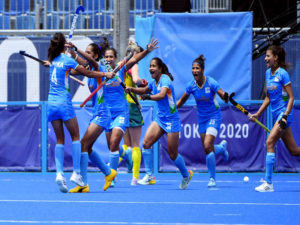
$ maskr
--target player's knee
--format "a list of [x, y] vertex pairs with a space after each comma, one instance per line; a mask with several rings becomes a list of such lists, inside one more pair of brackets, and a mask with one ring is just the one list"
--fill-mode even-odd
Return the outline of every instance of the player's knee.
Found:
[[289, 149], [291, 155], [294, 156], [300, 156], [300, 149], [298, 148], [294, 149]]
[[169, 152], [169, 157], [174, 161], [177, 157], [178, 153], [176, 152]]
[[204, 150], [206, 154], [208, 154], [213, 151], [213, 146], [209, 144], [205, 144], [204, 146]]
[[269, 148], [273, 148], [274, 146], [274, 141], [271, 139], [267, 139], [266, 143], [267, 149]]

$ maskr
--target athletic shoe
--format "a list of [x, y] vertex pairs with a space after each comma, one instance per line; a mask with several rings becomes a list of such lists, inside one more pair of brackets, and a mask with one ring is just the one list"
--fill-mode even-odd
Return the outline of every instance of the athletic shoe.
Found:
[[274, 192], [273, 184], [272, 183], [270, 184], [265, 181], [261, 184], [261, 185], [255, 188], [255, 191], [260, 192]]
[[56, 176], [56, 182], [58, 186], [60, 191], [64, 193], [67, 193], [68, 191], [68, 189], [66, 184], [66, 180], [64, 176], [60, 173], [59, 172]]
[[152, 175], [150, 175], [146, 174], [142, 179], [137, 181], [138, 184], [145, 185], [151, 185], [156, 183], [155, 177]]
[[193, 171], [191, 170], [187, 171], [189, 172], [189, 176], [187, 177], [182, 178], [182, 181], [180, 185], [179, 186], [180, 190], [181, 188], [182, 190], [187, 188], [189, 183], [193, 176]]
[[85, 187], [77, 186], [76, 187], [69, 190], [69, 193], [88, 193], [89, 191], [89, 185], [87, 184], [88, 185], [83, 186]]
[[227, 146], [228, 144], [226, 140], [222, 140], [220, 144], [224, 147], [225, 150], [224, 151], [222, 157], [223, 155], [223, 160], [226, 161], [228, 160], [229, 156], [229, 152], [227, 150]]
[[85, 186], [83, 180], [82, 181], [82, 176], [74, 171], [72, 174], [71, 179], [70, 177], [70, 181], [71, 181], [77, 185], [83, 187]]
[[131, 186], [136, 186], [138, 183], [138, 178], [137, 180], [134, 176], [131, 181]]
[[214, 179], [212, 178], [211, 177], [208, 183], [208, 186], [209, 188], [216, 187], [216, 183]]
[[114, 169], [111, 169], [111, 173], [109, 175], [105, 176], [105, 183], [103, 189], [105, 192], [111, 185], [111, 184], [115, 177], [116, 177], [117, 173]]

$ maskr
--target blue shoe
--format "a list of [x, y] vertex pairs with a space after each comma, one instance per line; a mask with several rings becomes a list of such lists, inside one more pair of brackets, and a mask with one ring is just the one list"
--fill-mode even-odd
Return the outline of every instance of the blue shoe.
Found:
[[222, 145], [225, 150], [224, 149], [223, 155], [222, 153], [223, 159], [224, 161], [228, 161], [229, 157], [229, 152], [227, 150], [227, 145], [228, 145], [226, 140], [222, 140], [220, 144], [221, 145]]

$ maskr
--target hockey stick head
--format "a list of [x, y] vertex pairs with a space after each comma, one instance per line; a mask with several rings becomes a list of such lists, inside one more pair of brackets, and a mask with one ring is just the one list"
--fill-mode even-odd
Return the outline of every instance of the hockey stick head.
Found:
[[83, 6], [78, 6], [75, 13], [78, 14], [79, 14], [80, 10], [82, 12], [84, 12], [84, 10], [85, 10]]
[[26, 52], [22, 50], [21, 51], [20, 49], [19, 54], [24, 55], [26, 54]]

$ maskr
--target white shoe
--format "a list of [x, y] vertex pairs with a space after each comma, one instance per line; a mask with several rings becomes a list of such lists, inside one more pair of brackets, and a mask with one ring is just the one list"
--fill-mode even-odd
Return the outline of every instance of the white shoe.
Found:
[[155, 177], [152, 175], [150, 175], [146, 174], [142, 179], [137, 181], [138, 184], [145, 185], [155, 184], [156, 182]]
[[180, 183], [179, 188], [183, 190], [187, 188], [189, 183], [193, 176], [193, 171], [191, 170], [187, 171], [189, 172], [189, 176], [187, 177], [183, 177], [182, 180], [181, 185]]
[[212, 178], [211, 177], [208, 183], [208, 186], [209, 188], [216, 187], [216, 183], [214, 179]]
[[56, 178], [56, 182], [58, 186], [60, 191], [64, 193], [67, 193], [68, 191], [67, 185], [66, 184], [66, 180], [64, 176], [60, 173], [57, 173]]
[[136, 186], [138, 183], [138, 178], [137, 180], [134, 176], [131, 181], [131, 186]]
[[227, 146], [228, 144], [226, 140], [222, 140], [220, 144], [221, 145], [223, 146], [225, 150], [224, 151], [222, 155], [223, 156], [223, 160], [226, 161], [228, 160], [229, 156], [229, 154], [227, 150]]
[[260, 192], [274, 192], [273, 184], [272, 183], [270, 184], [265, 181], [261, 184], [261, 185], [255, 188], [255, 191]]
[[74, 171], [72, 174], [71, 179], [70, 177], [70, 181], [71, 181], [77, 185], [82, 187], [85, 186], [85, 185], [82, 179], [82, 176]]

